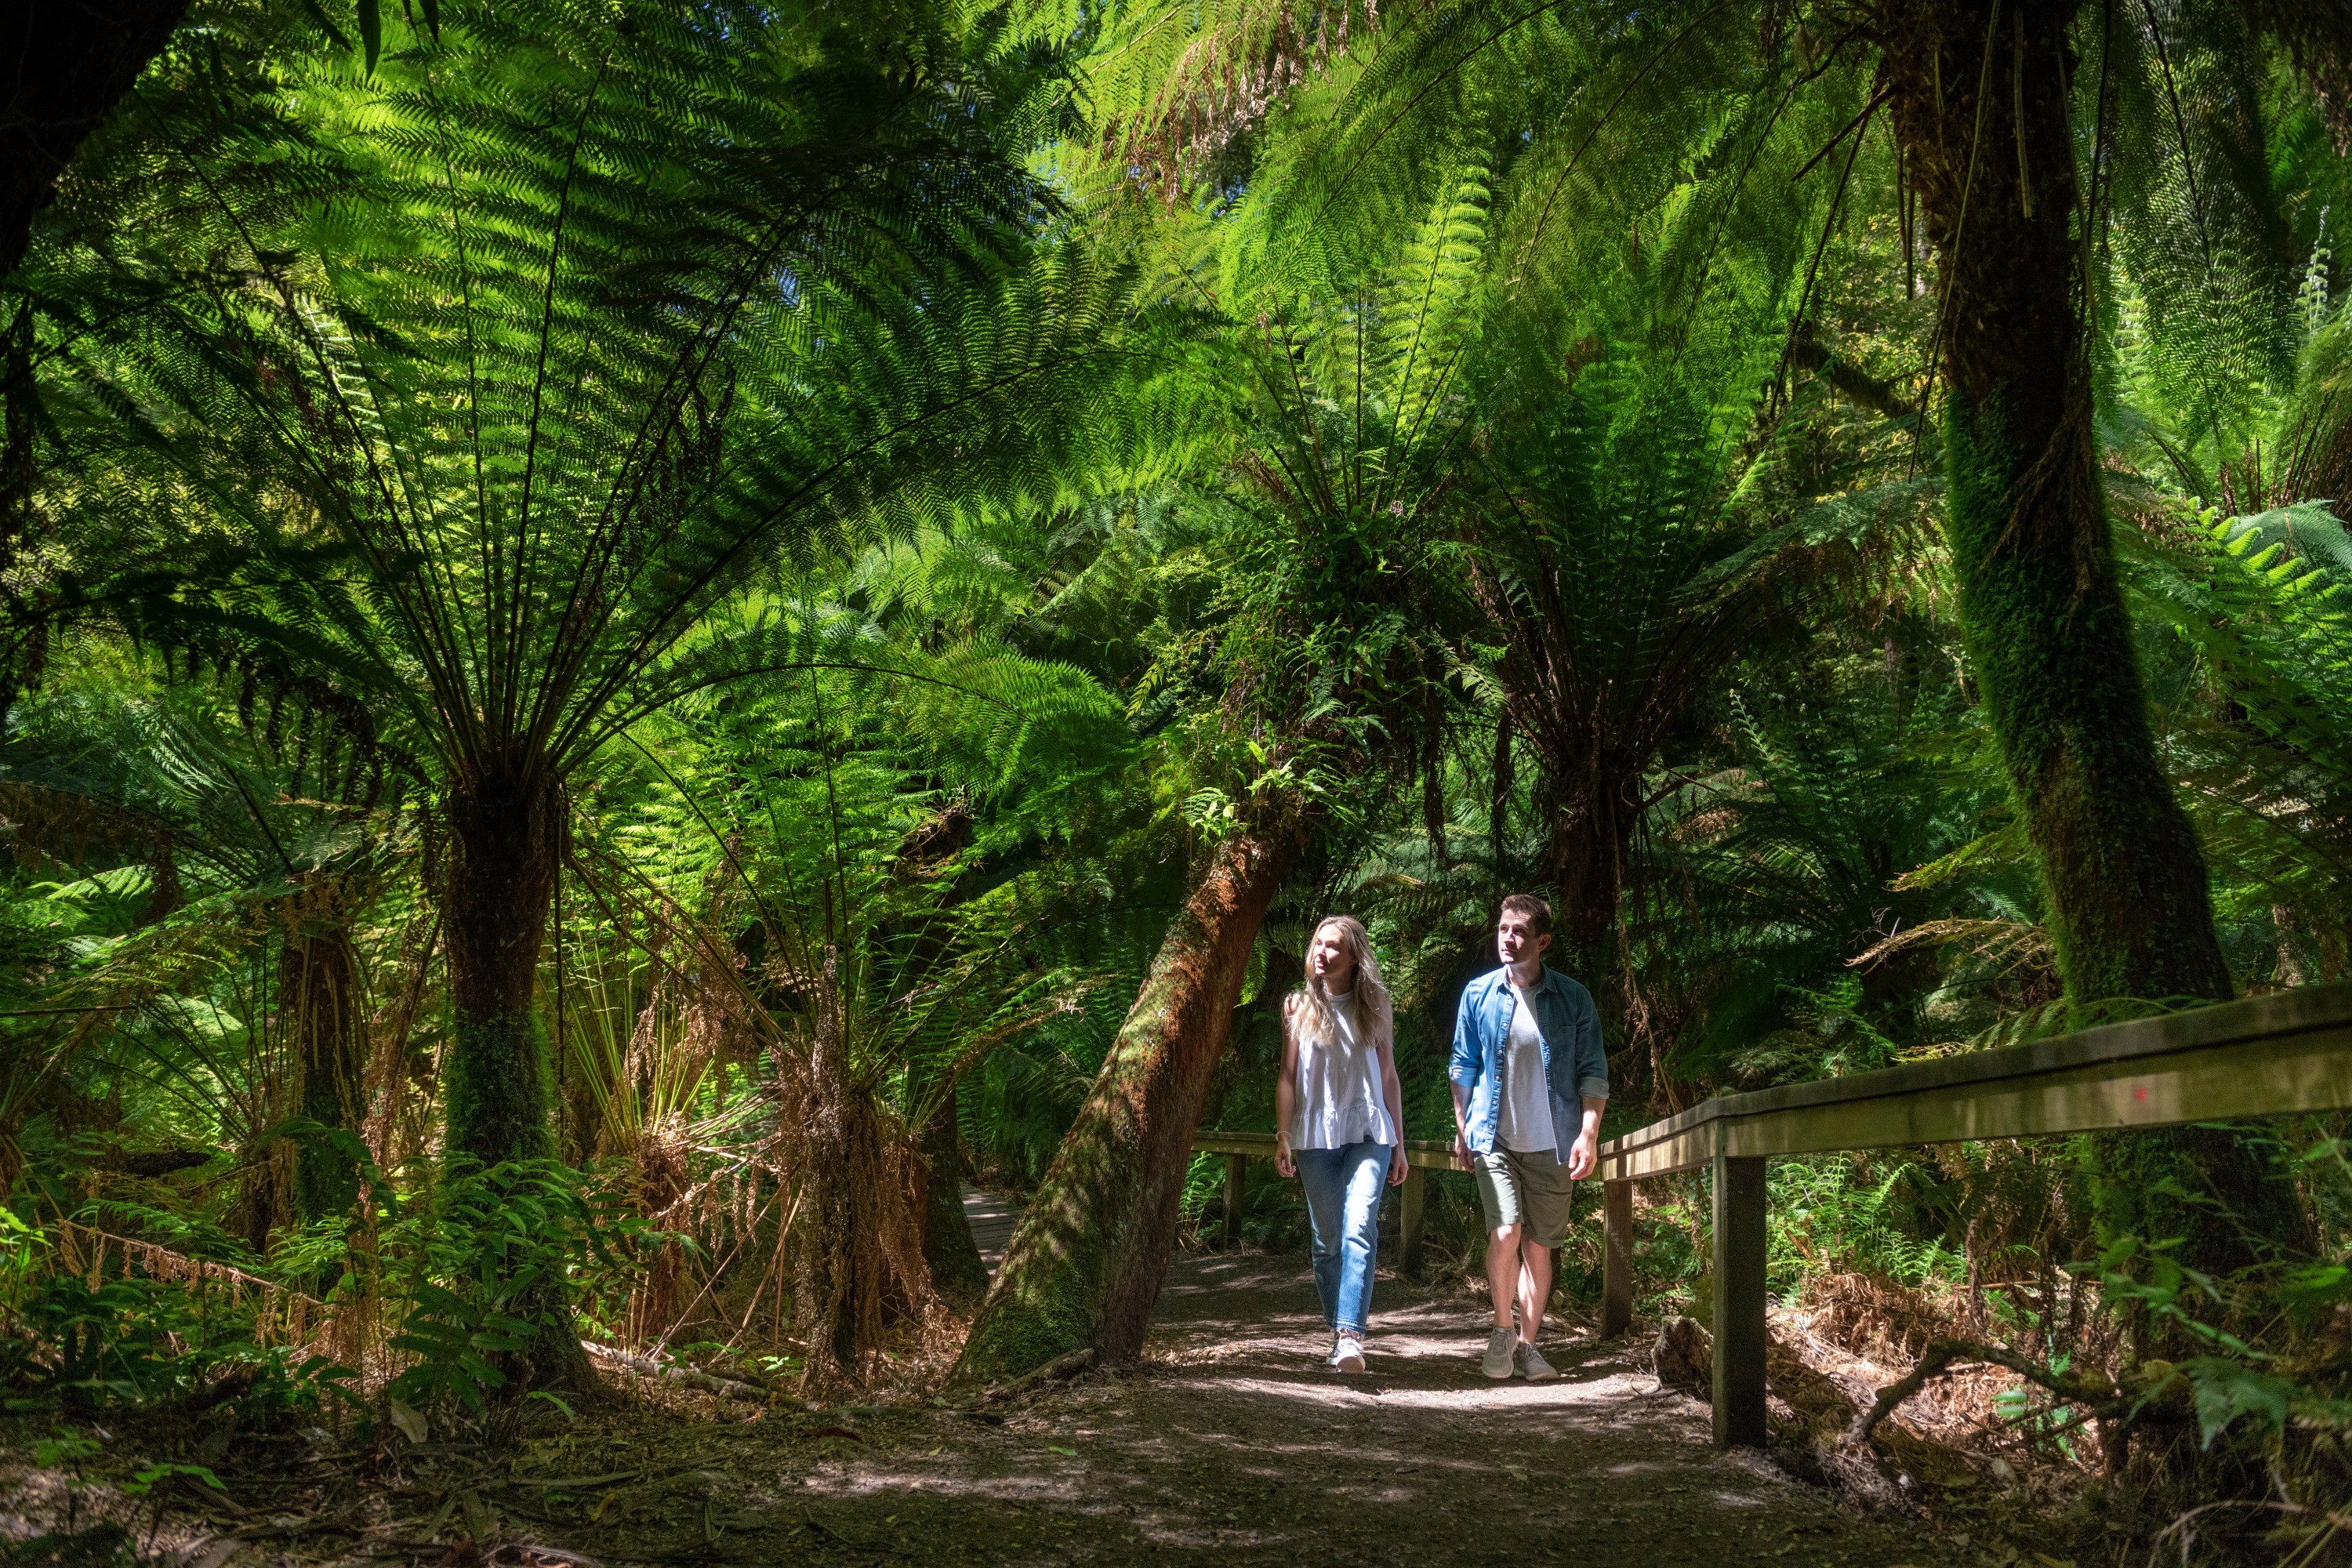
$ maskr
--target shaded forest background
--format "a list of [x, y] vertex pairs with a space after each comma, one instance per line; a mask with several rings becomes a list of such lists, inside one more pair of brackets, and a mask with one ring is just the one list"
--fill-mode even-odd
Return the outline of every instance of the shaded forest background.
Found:
[[[1019, 1377], [1070, 1353], [1133, 1354], [1167, 1264], [1218, 1187], [1192, 1130], [1270, 1128], [1279, 1001], [1322, 914], [1364, 918], [1395, 990], [1410, 1135], [1451, 1135], [1444, 1048], [1503, 893], [1542, 890], [1560, 911], [1555, 959], [1601, 1001], [1620, 1131], [1704, 1099], [2352, 974], [2352, 308], [2335, 235], [2352, 220], [2352, 25], [2340, 7], [2216, 4], [1192, 7], [321, 5], [201, 0], [82, 37], [43, 22], [14, 106], [0, 510], [0, 801], [10, 868], [0, 909], [0, 1365], [31, 1428], [128, 1408], [483, 1425], [559, 1418], [624, 1352], [805, 1395]], [[2245, 1500], [2245, 1552], [2321, 1552], [2342, 1528], [2352, 1172], [2337, 1121], [1780, 1162], [1773, 1170], [1773, 1289], [1895, 1354], [1962, 1332], [2031, 1360], [1997, 1416], [2040, 1462], [2094, 1474], [2121, 1433], [2070, 1415], [2095, 1380], [2133, 1398], [2130, 1484], [2175, 1500]], [[1650, 1193], [1638, 1259], [1645, 1315], [1706, 1302], [1704, 1186]], [[1030, 1195], [1030, 1217], [992, 1290], [957, 1195], [965, 1180]], [[1431, 1205], [1440, 1267], [1476, 1268], [1467, 1179], [1437, 1176]], [[1301, 1245], [1296, 1190], [1253, 1168], [1247, 1238]], [[1599, 1292], [1598, 1215], [1564, 1248], [1566, 1304]]]

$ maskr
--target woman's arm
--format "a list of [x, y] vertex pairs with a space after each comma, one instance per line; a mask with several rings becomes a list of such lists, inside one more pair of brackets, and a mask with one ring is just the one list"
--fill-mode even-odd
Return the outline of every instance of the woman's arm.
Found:
[[1283, 1016], [1283, 1054], [1276, 1089], [1276, 1121], [1275, 1162], [1279, 1174], [1286, 1179], [1296, 1176], [1296, 1166], [1289, 1142], [1295, 1110], [1297, 1047], [1295, 1026], [1295, 996], [1285, 1003]]
[[1388, 1179], [1389, 1184], [1402, 1184], [1407, 1178], [1409, 1170], [1404, 1145], [1404, 1122], [1402, 1112], [1401, 1081], [1393, 1059], [1393, 1030], [1392, 1021], [1379, 1047], [1381, 1089], [1391, 1128], [1397, 1141], [1393, 1148]]

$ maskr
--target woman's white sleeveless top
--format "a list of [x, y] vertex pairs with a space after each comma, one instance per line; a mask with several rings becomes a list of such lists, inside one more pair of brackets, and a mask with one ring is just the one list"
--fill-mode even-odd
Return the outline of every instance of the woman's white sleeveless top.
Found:
[[1350, 997], [1331, 997], [1332, 1032], [1328, 1038], [1318, 1038], [1305, 1026], [1306, 1013], [1299, 1013], [1297, 1062], [1297, 1096], [1291, 1142], [1292, 1149], [1336, 1149], [1368, 1141], [1392, 1145], [1398, 1141], [1385, 1108], [1377, 1051], [1359, 1040]]

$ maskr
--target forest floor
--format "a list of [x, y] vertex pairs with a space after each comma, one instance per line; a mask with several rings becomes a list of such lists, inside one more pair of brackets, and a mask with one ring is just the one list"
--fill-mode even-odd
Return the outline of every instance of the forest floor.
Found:
[[[1320, 1319], [1303, 1258], [1241, 1253], [1181, 1255], [1171, 1274], [1144, 1363], [972, 1408], [920, 1401], [818, 1410], [755, 1406], [669, 1390], [623, 1394], [491, 1458], [460, 1444], [337, 1450], [324, 1436], [233, 1444], [215, 1459], [226, 1499], [185, 1480], [164, 1509], [93, 1484], [75, 1499], [81, 1521], [111, 1517], [128, 1529], [137, 1558], [211, 1568], [282, 1563], [844, 1563], [1337, 1565], [1591, 1562], [1649, 1568], [1769, 1563], [1933, 1568], [2062, 1563], [2008, 1537], [2028, 1516], [1979, 1492], [1971, 1508], [1845, 1509], [1755, 1455], [1714, 1453], [1703, 1403], [1657, 1385], [1643, 1347], [1563, 1331], [1546, 1348], [1562, 1375], [1545, 1384], [1487, 1383], [1475, 1364], [1486, 1324], [1466, 1291], [1381, 1280], [1368, 1374], [1349, 1380], [1320, 1369]], [[29, 1466], [21, 1449], [0, 1464], [0, 1561], [80, 1563], [131, 1559], [6, 1554], [4, 1542], [60, 1525], [67, 1479]]]

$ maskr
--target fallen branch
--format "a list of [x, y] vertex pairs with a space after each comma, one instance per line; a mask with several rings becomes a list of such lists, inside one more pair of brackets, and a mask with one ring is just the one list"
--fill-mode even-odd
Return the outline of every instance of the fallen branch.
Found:
[[1091, 1369], [1097, 1363], [1097, 1350], [1093, 1347], [1086, 1347], [1064, 1354], [1013, 1380], [989, 1385], [981, 1397], [990, 1401], [1002, 1400], [1050, 1382], [1066, 1381]]
[[736, 1400], [765, 1405], [769, 1400], [769, 1393], [746, 1383], [722, 1377], [592, 1342], [582, 1341], [583, 1349], [593, 1356], [616, 1364], [634, 1373], [662, 1378], [697, 1390]]
[[155, 1244], [85, 1226], [61, 1216], [58, 1221], [59, 1258], [70, 1272], [82, 1276], [94, 1289], [103, 1277], [109, 1248], [119, 1253], [124, 1274], [136, 1271], [158, 1282], [188, 1285], [201, 1310], [214, 1285], [224, 1287], [229, 1307], [243, 1307], [251, 1297], [254, 1338], [269, 1343], [273, 1331], [287, 1345], [304, 1343], [326, 1319], [326, 1304], [318, 1299], [225, 1264], [198, 1258]]
[[1847, 1446], [1865, 1445], [1876, 1426], [1934, 1378], [1962, 1363], [1981, 1363], [2003, 1367], [2070, 1403], [2085, 1406], [2095, 1420], [2130, 1420], [2136, 1402], [2118, 1394], [2110, 1384], [2093, 1384], [2068, 1379], [2031, 1360], [1998, 1346], [1959, 1340], [1938, 1340], [1929, 1342], [1911, 1373], [1882, 1389], [1871, 1407], [1858, 1416], [1845, 1436]]

